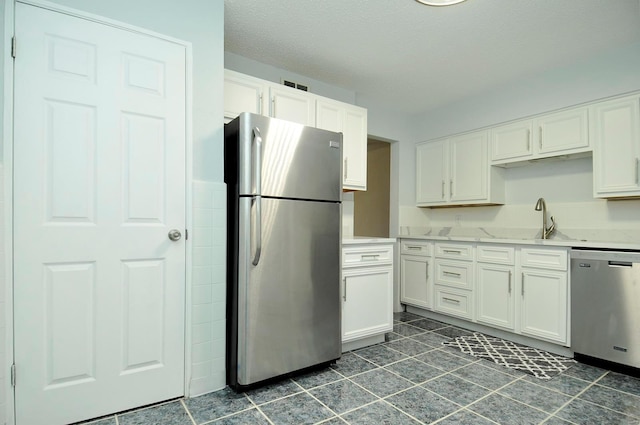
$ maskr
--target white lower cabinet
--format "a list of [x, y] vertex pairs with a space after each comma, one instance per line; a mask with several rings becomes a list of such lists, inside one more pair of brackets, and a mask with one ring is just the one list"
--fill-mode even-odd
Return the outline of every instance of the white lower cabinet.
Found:
[[387, 267], [349, 269], [343, 272], [343, 326], [342, 333], [344, 342], [372, 335], [391, 331], [393, 326], [392, 309], [389, 308], [392, 302], [392, 287], [393, 281], [392, 270]]
[[561, 343], [567, 343], [567, 322], [568, 310], [567, 297], [568, 289], [567, 272], [528, 268], [523, 267], [521, 273], [520, 332], [526, 335]]
[[510, 331], [515, 331], [515, 287], [514, 283], [515, 267], [515, 248], [507, 245], [500, 245], [478, 244], [477, 248], [476, 287], [476, 321], [489, 326], [500, 328]]
[[433, 260], [432, 255], [433, 247], [432, 243], [419, 240], [402, 240], [400, 244], [400, 302], [406, 304], [428, 309], [433, 308]]
[[[401, 239], [401, 252], [400, 301], [405, 304], [456, 317], [494, 328], [562, 345], [569, 346], [569, 318], [568, 248], [524, 245], [492, 244], [484, 243], [470, 244], [436, 241], [432, 250], [421, 248], [434, 242], [426, 240]], [[432, 261], [433, 269], [428, 267]]]
[[[343, 247], [342, 300], [342, 334], [343, 350], [346, 343], [353, 343], [360, 340], [365, 341], [369, 338], [379, 336], [383, 341], [385, 332], [390, 332], [393, 328], [393, 244], [350, 244]], [[361, 345], [351, 345], [349, 349], [356, 348], [370, 344], [365, 342]], [[380, 341], [370, 341], [374, 343]]]
[[485, 263], [478, 263], [477, 268], [477, 287], [476, 291], [477, 303], [477, 307], [476, 320], [480, 323], [512, 331], [515, 329], [515, 301], [513, 284], [514, 266], [510, 265], [505, 265]]
[[458, 244], [435, 242], [434, 277], [434, 311], [473, 321], [474, 277], [473, 271], [475, 250], [472, 244]]

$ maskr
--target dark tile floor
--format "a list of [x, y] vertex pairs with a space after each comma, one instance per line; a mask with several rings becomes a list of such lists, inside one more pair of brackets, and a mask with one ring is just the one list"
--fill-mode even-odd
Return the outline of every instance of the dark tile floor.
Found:
[[215, 424], [219, 425], [342, 424], [439, 424], [443, 425], [476, 424], [543, 424], [550, 425], [573, 424], [640, 424], [640, 380], [635, 378], [579, 363], [547, 382], [441, 346], [442, 341], [468, 332], [464, 330], [407, 313], [397, 313], [393, 332], [387, 335], [387, 342], [344, 354], [339, 361], [328, 369], [293, 378], [242, 394], [227, 389], [195, 398], [180, 400], [91, 422], [95, 425], [188, 425]]

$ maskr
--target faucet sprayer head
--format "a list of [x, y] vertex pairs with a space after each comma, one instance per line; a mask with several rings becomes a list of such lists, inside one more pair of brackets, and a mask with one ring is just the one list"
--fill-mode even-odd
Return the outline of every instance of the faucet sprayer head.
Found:
[[545, 202], [543, 198], [539, 198], [535, 206], [535, 211], [540, 211], [544, 208], [542, 207], [546, 207]]

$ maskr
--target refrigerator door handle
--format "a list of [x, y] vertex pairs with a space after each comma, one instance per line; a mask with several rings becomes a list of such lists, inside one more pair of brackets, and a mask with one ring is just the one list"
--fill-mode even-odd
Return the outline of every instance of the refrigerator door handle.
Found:
[[255, 211], [255, 226], [251, 226], [251, 232], [256, 234], [251, 235], [251, 239], [256, 241], [256, 249], [252, 264], [257, 267], [260, 259], [262, 246], [261, 229], [261, 193], [262, 143], [262, 139], [259, 128], [255, 127], [253, 131], [254, 138], [253, 142], [253, 173], [254, 195], [253, 200]]
[[256, 232], [250, 236], [251, 240], [256, 240], [256, 247], [254, 257], [252, 263], [255, 266], [257, 266], [259, 262], [261, 254], [262, 245], [261, 234], [261, 196], [257, 195], [258, 196], [254, 196], [252, 202], [254, 203], [255, 213], [255, 226], [251, 226], [251, 233]]
[[253, 130], [254, 139], [253, 137], [253, 155], [252, 164], [253, 168], [252, 172], [253, 176], [253, 195], [261, 195], [261, 189], [262, 155], [262, 139], [260, 131], [258, 127], [255, 127]]

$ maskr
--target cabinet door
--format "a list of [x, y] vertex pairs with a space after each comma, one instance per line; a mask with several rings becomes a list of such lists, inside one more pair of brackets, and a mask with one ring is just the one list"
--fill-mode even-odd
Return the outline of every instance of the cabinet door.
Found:
[[521, 323], [520, 329], [522, 334], [566, 344], [567, 340], [567, 316], [568, 312], [567, 305], [567, 272], [563, 272], [522, 268], [520, 287], [521, 305], [520, 311]]
[[342, 341], [345, 342], [390, 331], [393, 327], [393, 273], [391, 267], [366, 267], [343, 270], [343, 280]]
[[547, 115], [536, 119], [535, 128], [537, 132], [537, 150], [541, 157], [560, 154], [567, 154], [589, 150], [588, 119], [588, 109], [584, 107]]
[[337, 132], [342, 132], [344, 127], [344, 106], [338, 102], [334, 102], [323, 99], [318, 99], [316, 102], [316, 127], [326, 130]]
[[339, 102], [334, 102], [319, 98], [316, 103], [316, 127], [324, 129], [343, 133], [343, 189], [356, 190], [366, 190], [367, 168], [367, 110], [356, 106], [349, 105]]
[[448, 141], [444, 139], [436, 141], [420, 144], [416, 146], [416, 201], [418, 206], [425, 206], [443, 204], [448, 200], [448, 196], [445, 196], [445, 185], [448, 185]]
[[264, 82], [229, 70], [225, 70], [224, 85], [224, 118], [226, 123], [237, 117], [241, 112], [249, 112], [259, 114], [263, 114], [263, 93], [265, 89]]
[[594, 149], [593, 158], [594, 196], [604, 198], [635, 196], [640, 195], [640, 172], [639, 168], [640, 156], [640, 99], [638, 95], [597, 104], [592, 107], [592, 122]]
[[425, 257], [406, 255], [401, 255], [401, 279], [400, 290], [401, 288], [400, 301], [403, 303], [425, 308], [432, 308], [433, 301], [432, 298], [433, 285], [431, 277], [433, 273], [430, 269], [430, 265], [429, 258]]
[[486, 130], [453, 137], [449, 140], [451, 156], [450, 165], [451, 170], [449, 183], [450, 199], [451, 202], [462, 202], [486, 200], [488, 196], [487, 186], [489, 171], [487, 145], [488, 147], [487, 134]]
[[517, 159], [526, 159], [532, 156], [533, 152], [531, 138], [532, 140], [532, 120], [525, 120], [493, 128], [491, 131], [491, 157], [492, 163], [499, 163], [512, 162]]
[[311, 94], [287, 87], [283, 86], [281, 87], [270, 87], [270, 94], [271, 103], [270, 116], [272, 117], [282, 119], [308, 126], [315, 126], [315, 98]]
[[345, 106], [343, 134], [343, 186], [346, 189], [359, 190], [366, 190], [367, 174], [367, 113], [366, 109], [352, 106]]
[[515, 319], [514, 310], [513, 281], [514, 267], [502, 265], [493, 264], [477, 263], [477, 298], [476, 321], [493, 327], [497, 327], [512, 331], [514, 328]]

